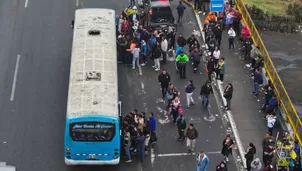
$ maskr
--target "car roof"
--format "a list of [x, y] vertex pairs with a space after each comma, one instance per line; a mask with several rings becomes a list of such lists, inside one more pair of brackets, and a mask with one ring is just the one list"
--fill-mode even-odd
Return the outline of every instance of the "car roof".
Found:
[[150, 4], [151, 7], [170, 7], [170, 2], [168, 1], [152, 1]]

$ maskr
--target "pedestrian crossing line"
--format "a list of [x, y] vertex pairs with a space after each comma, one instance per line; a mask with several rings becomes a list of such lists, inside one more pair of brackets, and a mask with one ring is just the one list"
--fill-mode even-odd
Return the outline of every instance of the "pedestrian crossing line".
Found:
[[[168, 154], [158, 154], [154, 156], [157, 157], [168, 157], [183, 156], [190, 156], [198, 154], [196, 153], [170, 153]], [[203, 152], [206, 154], [221, 154], [221, 151], [215, 151], [213, 152]]]

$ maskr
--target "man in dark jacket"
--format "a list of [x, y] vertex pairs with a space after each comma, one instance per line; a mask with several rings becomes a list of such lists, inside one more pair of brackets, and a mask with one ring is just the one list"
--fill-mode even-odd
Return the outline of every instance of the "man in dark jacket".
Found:
[[196, 140], [198, 136], [198, 132], [195, 128], [193, 124], [191, 123], [188, 129], [187, 130], [186, 134], [187, 142], [188, 152], [190, 153], [194, 152], [194, 151]]
[[194, 72], [196, 75], [198, 67], [200, 63], [200, 57], [202, 56], [202, 52], [200, 52], [198, 48], [194, 48], [193, 52], [191, 53], [190, 58], [192, 59], [193, 63], [192, 63]]
[[166, 69], [163, 69], [161, 73], [159, 74], [158, 79], [159, 84], [161, 85], [162, 95], [163, 101], [166, 95], [167, 90], [171, 81], [171, 77], [170, 77], [169, 73], [167, 73]]
[[187, 103], [187, 107], [190, 107], [191, 104], [195, 104], [194, 100], [192, 96], [193, 96], [193, 92], [195, 89], [194, 85], [193, 84], [193, 80], [190, 80], [186, 86], [185, 90]]
[[215, 62], [213, 57], [211, 57], [207, 64], [208, 77], [209, 81], [212, 81], [212, 74], [215, 70]]
[[220, 25], [216, 25], [213, 31], [214, 33], [217, 45], [218, 49], [220, 47], [222, 36], [222, 30]]
[[172, 51], [175, 47], [175, 33], [174, 29], [171, 29], [167, 35], [166, 37], [168, 41], [169, 49], [170, 50], [171, 49]]
[[195, 37], [194, 35], [190, 35], [192, 36], [187, 39], [187, 43], [189, 47], [190, 52], [192, 52], [193, 48], [194, 50], [194, 45], [195, 41], [199, 42], [198, 41]]
[[261, 74], [260, 73], [259, 69], [257, 69], [259, 68], [255, 69], [254, 78], [254, 89], [253, 93], [255, 97], [258, 97], [259, 93], [259, 85], [263, 84], [263, 79]]
[[151, 142], [153, 144], [157, 142], [157, 137], [155, 132], [156, 130], [156, 120], [153, 113], [151, 112], [149, 115], [149, 120], [148, 118], [147, 124], [151, 133], [150, 143]]
[[154, 47], [152, 51], [152, 57], [154, 60], [154, 64], [153, 68], [155, 68], [155, 71], [159, 71], [160, 69], [160, 57], [162, 53], [161, 50], [161, 48], [158, 41], [157, 41], [155, 46]]
[[181, 114], [179, 114], [178, 119], [177, 117], [176, 123], [178, 130], [179, 136], [178, 140], [181, 141], [185, 139], [184, 130], [185, 132], [186, 126], [186, 121], [183, 115]]
[[177, 7], [178, 19], [178, 23], [182, 22], [183, 15], [186, 8], [182, 3], [182, 1], [179, 1], [179, 5]]
[[226, 100], [227, 103], [225, 107], [226, 110], [230, 110], [231, 108], [231, 102], [233, 91], [233, 87], [231, 83], [229, 83], [225, 89], [224, 92], [223, 96]]
[[118, 52], [118, 60], [124, 62], [122, 63], [127, 64], [126, 59], [126, 51], [128, 43], [123, 35], [119, 35], [117, 40]]
[[206, 107], [208, 106], [209, 102], [209, 97], [212, 92], [213, 95], [213, 90], [211, 84], [211, 82], [210, 81], [206, 81], [206, 82], [202, 87], [200, 93], [200, 94], [202, 98], [202, 104]]
[[186, 45], [186, 40], [181, 33], [180, 33], [177, 39], [177, 45], [183, 47]]

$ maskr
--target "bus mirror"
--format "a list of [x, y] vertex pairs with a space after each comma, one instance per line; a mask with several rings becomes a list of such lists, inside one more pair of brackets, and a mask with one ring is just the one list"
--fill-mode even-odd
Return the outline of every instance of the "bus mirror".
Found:
[[122, 106], [122, 102], [120, 100], [118, 103], [118, 108], [119, 116], [122, 116], [121, 112]]

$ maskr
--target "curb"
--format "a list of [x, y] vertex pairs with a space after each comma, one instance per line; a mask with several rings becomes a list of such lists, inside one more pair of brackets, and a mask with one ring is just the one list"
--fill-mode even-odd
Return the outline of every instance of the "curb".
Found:
[[[247, 168], [246, 164], [245, 155], [245, 151], [241, 141], [237, 127], [233, 117], [233, 115], [230, 111], [226, 111], [227, 116], [230, 124], [231, 126], [232, 131], [234, 135], [235, 140], [237, 145], [241, 160], [245, 170], [246, 166]], [[203, 27], [199, 16], [197, 11], [195, 9], [194, 12], [196, 17], [197, 23], [199, 27], [202, 37], [202, 38], [205, 43], [205, 36], [203, 31]], [[217, 89], [219, 90], [219, 95], [220, 95], [224, 105], [226, 105], [226, 101], [223, 97], [223, 92], [224, 90], [222, 86], [222, 82], [220, 80], [216, 80]], [[190, 6], [194, 9], [194, 5], [192, 3], [185, 1], [187, 0], [183, 0], [181, 1]], [[208, 49], [207, 45], [206, 44], [206, 49]]]

